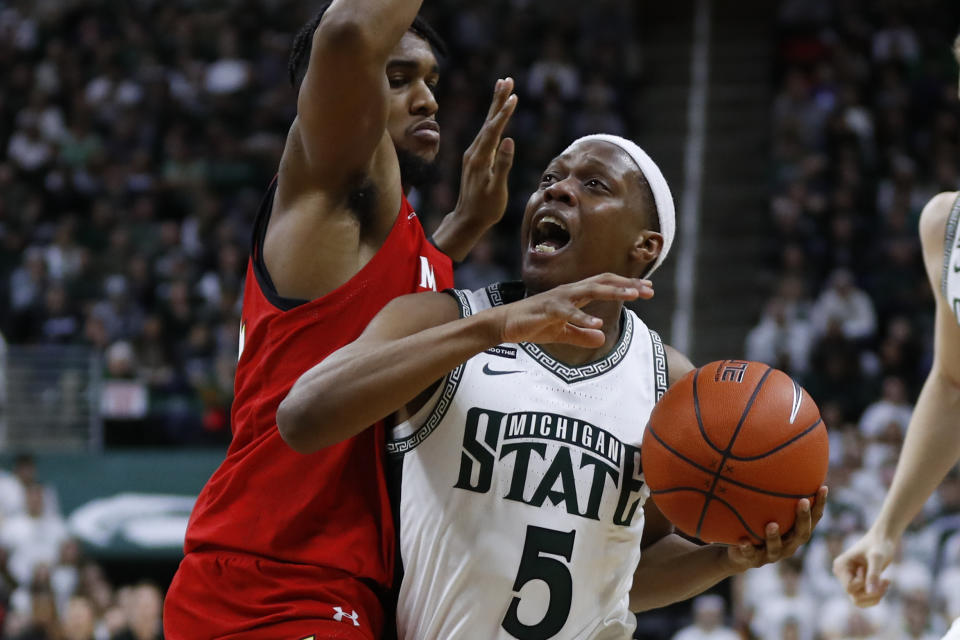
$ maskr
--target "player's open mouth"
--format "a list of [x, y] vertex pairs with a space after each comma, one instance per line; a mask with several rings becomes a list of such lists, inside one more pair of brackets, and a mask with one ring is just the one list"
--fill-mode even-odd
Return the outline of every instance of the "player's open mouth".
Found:
[[570, 241], [570, 235], [563, 220], [555, 216], [547, 214], [535, 221], [531, 234], [531, 244], [533, 252], [539, 254], [552, 254], [564, 248]]

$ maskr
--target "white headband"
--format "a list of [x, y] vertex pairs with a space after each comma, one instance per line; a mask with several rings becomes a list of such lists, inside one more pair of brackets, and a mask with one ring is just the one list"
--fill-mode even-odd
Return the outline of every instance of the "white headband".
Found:
[[582, 142], [601, 141], [613, 144], [625, 151], [636, 163], [650, 186], [654, 199], [659, 220], [660, 232], [663, 237], [663, 246], [658, 257], [646, 275], [650, 275], [661, 265], [668, 255], [674, 239], [676, 230], [675, 207], [669, 187], [661, 171], [654, 161], [635, 143], [619, 136], [604, 134], [595, 134], [580, 138], [567, 147], [564, 153]]

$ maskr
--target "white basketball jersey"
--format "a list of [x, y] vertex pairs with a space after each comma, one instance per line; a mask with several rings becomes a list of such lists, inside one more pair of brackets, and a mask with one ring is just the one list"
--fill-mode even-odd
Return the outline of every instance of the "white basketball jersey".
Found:
[[[639, 444], [652, 407], [667, 388], [666, 358], [660, 338], [627, 309], [621, 317], [621, 338], [606, 358], [577, 368], [559, 363], [533, 343], [503, 344], [477, 355], [448, 374], [429, 403], [409, 421], [397, 426], [388, 445], [391, 461], [401, 467], [399, 506], [400, 551], [404, 574], [399, 593], [397, 620], [401, 640], [468, 638], [497, 639], [628, 639], [636, 628], [628, 596], [638, 559], [644, 522], [643, 505], [649, 493], [642, 476]], [[473, 292], [455, 291], [464, 316], [523, 296], [522, 285], [508, 284]]]
[[951, 308], [960, 324], [960, 233], [957, 232], [960, 225], [960, 197], [958, 197], [948, 219], [946, 227], [944, 267], [942, 282], [942, 290], [946, 304]]

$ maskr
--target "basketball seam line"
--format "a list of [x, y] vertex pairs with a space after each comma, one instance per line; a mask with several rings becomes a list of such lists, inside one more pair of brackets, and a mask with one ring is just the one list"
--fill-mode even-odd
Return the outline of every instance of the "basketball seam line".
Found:
[[[726, 462], [751, 408], [764, 384], [773, 370], [769, 365], [760, 380], [756, 385], [726, 448], [722, 453], [722, 457], [714, 476], [709, 495], [705, 499], [700, 518], [698, 522], [696, 536], [700, 536], [703, 521], [710, 503], [714, 497], [713, 493], [719, 481]], [[697, 411], [698, 426], [705, 438], [705, 433], [699, 408], [699, 402], [696, 383], [699, 372], [694, 378], [693, 388], [695, 404]]]
[[[718, 502], [728, 507], [730, 510], [750, 534], [757, 539], [762, 541], [763, 537], [759, 535], [750, 527], [732, 504], [721, 498], [715, 497]], [[679, 491], [691, 491], [702, 494], [707, 494], [708, 492], [702, 489], [695, 487], [675, 487], [667, 490], [654, 491], [650, 492], [657, 495]]]
[[822, 423], [822, 418], [818, 418], [816, 422], [806, 429], [782, 444], [774, 448], [767, 452], [750, 457], [746, 457], [730, 456], [729, 459], [737, 461], [754, 461], [773, 454], [787, 447], [811, 432]]
[[[810, 494], [805, 493], [801, 494], [794, 494], [778, 492], [773, 491], [754, 486], [725, 476], [722, 480], [727, 483], [746, 489], [753, 492], [776, 497], [800, 499], [805, 498], [809, 498]], [[685, 456], [667, 444], [652, 428], [648, 427], [648, 430], [663, 447], [678, 458], [699, 470], [711, 475], [715, 474], [713, 470]], [[651, 490], [651, 494], [659, 494], [668, 491], [668, 489], [656, 490]], [[706, 493], [703, 489], [697, 490]]]

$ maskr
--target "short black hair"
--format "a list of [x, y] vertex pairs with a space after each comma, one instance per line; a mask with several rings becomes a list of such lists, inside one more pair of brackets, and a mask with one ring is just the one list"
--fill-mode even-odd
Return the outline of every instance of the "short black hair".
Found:
[[[290, 84], [297, 89], [302, 81], [309, 63], [314, 34], [331, 2], [325, 2], [312, 20], [303, 26], [294, 39], [288, 64], [288, 71]], [[429, 23], [418, 15], [414, 20], [409, 30], [426, 41], [439, 58], [445, 58], [448, 53], [447, 45]]]

